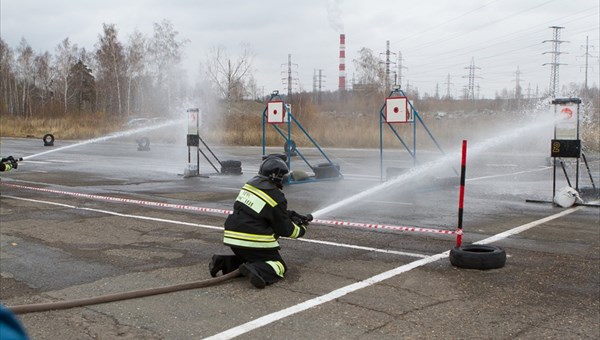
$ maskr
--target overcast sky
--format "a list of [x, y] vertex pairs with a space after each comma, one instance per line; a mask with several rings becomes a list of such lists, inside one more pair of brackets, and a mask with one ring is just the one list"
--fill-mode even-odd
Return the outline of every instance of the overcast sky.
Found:
[[518, 76], [524, 92], [530, 87], [533, 95], [538, 85], [540, 92], [547, 90], [550, 80], [550, 66], [541, 65], [552, 62], [552, 44], [553, 30], [548, 26], [561, 26], [560, 39], [568, 42], [560, 44], [560, 65], [559, 72], [561, 85], [573, 82], [583, 84], [585, 76], [586, 37], [589, 37], [589, 53], [588, 82], [590, 86], [599, 83], [600, 64], [597, 57], [600, 49], [599, 32], [599, 0], [437, 0], [415, 1], [387, 0], [282, 0], [278, 1], [126, 0], [52, 0], [1, 0], [1, 37], [13, 50], [24, 37], [36, 52], [54, 52], [57, 45], [67, 37], [74, 43], [92, 52], [102, 30], [102, 23], [116, 24], [120, 40], [125, 43], [136, 28], [150, 37], [154, 24], [168, 19], [178, 32], [180, 40], [187, 39], [184, 64], [191, 79], [199, 77], [198, 64], [206, 59], [208, 49], [218, 45], [225, 47], [231, 56], [239, 55], [241, 43], [249, 45], [255, 56], [253, 66], [255, 78], [266, 94], [275, 89], [285, 92], [282, 79], [285, 75], [288, 53], [292, 55], [295, 76], [301, 89], [312, 91], [314, 69], [323, 69], [325, 90], [336, 90], [338, 85], [339, 33], [346, 34], [346, 65], [348, 82], [352, 81], [355, 59], [360, 48], [367, 47], [384, 60], [387, 40], [390, 44], [394, 71], [398, 71], [398, 54], [402, 55], [402, 84], [433, 95], [438, 85], [440, 96], [446, 93], [450, 74], [450, 93], [459, 97], [468, 82], [469, 66], [473, 59], [475, 67], [475, 83], [479, 85], [480, 95], [489, 98], [504, 88], [513, 90]]

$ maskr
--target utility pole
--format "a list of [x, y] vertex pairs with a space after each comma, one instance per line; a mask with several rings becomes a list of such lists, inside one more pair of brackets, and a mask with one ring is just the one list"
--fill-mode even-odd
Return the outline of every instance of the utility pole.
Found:
[[550, 26], [553, 30], [553, 39], [544, 41], [541, 43], [552, 42], [552, 51], [545, 52], [542, 54], [552, 54], [552, 63], [544, 63], [542, 66], [551, 65], [550, 81], [549, 90], [549, 94], [552, 98], [556, 98], [557, 91], [559, 88], [559, 66], [561, 65], [559, 61], [559, 56], [564, 53], [560, 51], [560, 44], [567, 41], [560, 40], [560, 30], [565, 28], [564, 27], [554, 26]]
[[[482, 69], [479, 67], [475, 66], [474, 62], [474, 58], [472, 56], [471, 64], [467, 67], [464, 68], [469, 70], [468, 81], [468, 85], [465, 92], [465, 99], [469, 99], [474, 100], [475, 98], [475, 78], [482, 78], [480, 77], [476, 77], [475, 74], [475, 70], [478, 69]], [[463, 78], [467, 78], [464, 75]]]

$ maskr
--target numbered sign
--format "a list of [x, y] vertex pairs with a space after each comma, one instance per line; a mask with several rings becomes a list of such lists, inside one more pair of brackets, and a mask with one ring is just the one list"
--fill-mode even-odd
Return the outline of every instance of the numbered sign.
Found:
[[284, 105], [283, 101], [271, 101], [267, 103], [267, 114], [266, 118], [267, 123], [272, 124], [280, 124], [284, 123], [285, 113]]
[[387, 98], [386, 103], [385, 118], [387, 123], [404, 123], [409, 122], [409, 118], [411, 118], [411, 113], [409, 109], [408, 101], [406, 97], [394, 97], [392, 98]]

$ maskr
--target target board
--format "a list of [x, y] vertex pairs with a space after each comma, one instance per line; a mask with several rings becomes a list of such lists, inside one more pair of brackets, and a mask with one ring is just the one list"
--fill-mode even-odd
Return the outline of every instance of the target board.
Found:
[[387, 123], [403, 123], [412, 122], [413, 118], [412, 111], [409, 105], [407, 97], [394, 97], [392, 98], [387, 98], [386, 103], [385, 118]]
[[280, 124], [284, 123], [285, 111], [283, 101], [271, 101], [267, 103], [267, 115], [266, 119], [267, 123], [272, 124]]

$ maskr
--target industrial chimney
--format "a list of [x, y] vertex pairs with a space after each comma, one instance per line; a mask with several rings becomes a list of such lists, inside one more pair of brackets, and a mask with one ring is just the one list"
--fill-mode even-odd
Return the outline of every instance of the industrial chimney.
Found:
[[345, 61], [345, 34], [340, 34], [340, 41], [339, 62], [339, 91], [344, 91], [345, 89], [346, 82]]

